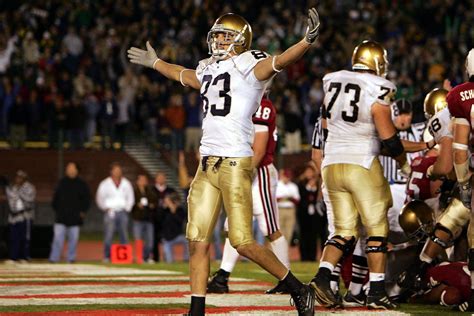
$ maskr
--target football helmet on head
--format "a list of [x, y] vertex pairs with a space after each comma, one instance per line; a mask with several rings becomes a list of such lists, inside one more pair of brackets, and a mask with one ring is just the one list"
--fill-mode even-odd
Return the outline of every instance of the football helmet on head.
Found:
[[[218, 18], [215, 22], [208, 34], [207, 39], [209, 50], [209, 54], [218, 59], [224, 59], [232, 52], [239, 54], [246, 51], [250, 48], [252, 40], [252, 30], [250, 24], [242, 17], [236, 14], [231, 13], [227, 13]], [[219, 37], [220, 33], [224, 36]]]
[[473, 76], [474, 76], [474, 48], [472, 48], [469, 52], [466, 59], [466, 70], [469, 78]]
[[365, 40], [360, 44], [356, 46], [353, 52], [352, 59], [352, 70], [362, 70], [373, 71], [376, 75], [380, 76], [385, 77], [387, 72], [388, 66], [387, 53], [384, 47], [380, 43], [370, 40]]
[[436, 88], [432, 90], [431, 90], [426, 96], [424, 100], [424, 110], [426, 118], [428, 119], [430, 118], [437, 113], [447, 107], [447, 103], [446, 98], [448, 91], [442, 88]]
[[435, 221], [434, 217], [434, 213], [432, 209], [424, 202], [419, 200], [413, 200], [403, 206], [401, 211], [399, 215], [399, 224], [406, 234], [410, 239], [415, 239], [421, 241], [425, 239], [432, 233], [434, 226]]

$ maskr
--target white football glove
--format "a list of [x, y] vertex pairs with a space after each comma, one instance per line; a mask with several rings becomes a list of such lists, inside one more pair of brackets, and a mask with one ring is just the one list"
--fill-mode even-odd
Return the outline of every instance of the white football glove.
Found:
[[142, 65], [150, 68], [154, 68], [155, 63], [159, 60], [160, 60], [157, 56], [157, 55], [154, 49], [149, 42], [147, 40], [146, 45], [147, 50], [143, 50], [135, 47], [131, 47], [127, 52], [128, 53], [128, 57], [132, 63]]
[[320, 21], [318, 13], [315, 8], [311, 8], [308, 12], [308, 25], [306, 31], [305, 37], [305, 41], [309, 44], [313, 44], [316, 40], [318, 38], [319, 34]]

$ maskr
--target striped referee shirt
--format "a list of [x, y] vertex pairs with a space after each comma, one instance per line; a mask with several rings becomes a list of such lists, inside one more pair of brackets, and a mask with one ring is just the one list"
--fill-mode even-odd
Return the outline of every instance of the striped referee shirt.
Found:
[[[400, 173], [397, 164], [396, 160], [390, 157], [386, 156], [379, 156], [379, 159], [384, 170], [384, 175], [390, 184], [396, 183], [403, 184], [407, 182], [407, 178], [403, 177]], [[406, 140], [416, 142], [422, 141], [422, 137], [425, 126], [425, 122], [411, 124], [413, 125], [406, 131], [399, 131], [399, 136], [401, 140]], [[420, 155], [420, 153], [412, 153], [407, 155], [408, 163], [411, 163], [412, 160]]]
[[311, 143], [312, 147], [316, 149], [323, 149], [324, 147], [324, 142], [322, 128], [322, 118], [323, 117], [319, 116], [315, 123]]

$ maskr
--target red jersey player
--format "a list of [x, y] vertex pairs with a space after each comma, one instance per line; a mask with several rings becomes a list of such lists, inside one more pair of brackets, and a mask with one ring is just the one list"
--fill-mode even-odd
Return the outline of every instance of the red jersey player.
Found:
[[[273, 164], [274, 155], [277, 141], [276, 112], [275, 108], [270, 100], [265, 95], [258, 109], [254, 115], [253, 120], [255, 135], [253, 146], [254, 154], [253, 159], [253, 163], [256, 168], [255, 176], [252, 185], [253, 207], [253, 215], [257, 220], [259, 227], [263, 234], [269, 239], [272, 250], [282, 263], [289, 268], [288, 248], [286, 238], [280, 233], [278, 209], [276, 203], [276, 188], [278, 180], [278, 173]], [[221, 265], [219, 270], [215, 273], [208, 285], [207, 293], [225, 293], [229, 291], [228, 284], [228, 279], [239, 257], [237, 251], [231, 246], [228, 238], [226, 238]], [[268, 294], [287, 293], [287, 289], [280, 281], [277, 286], [267, 291]]]
[[[450, 305], [469, 300], [471, 293], [471, 288], [470, 273], [466, 262], [443, 262], [428, 269], [423, 277], [423, 282], [432, 289], [425, 292], [420, 296], [415, 297], [411, 302], [418, 303], [424, 303], [435, 304]], [[449, 296], [448, 292], [455, 293], [450, 295]]]
[[[450, 113], [454, 118], [454, 140], [453, 144], [454, 154], [454, 165], [460, 193], [460, 199], [467, 208], [471, 210], [471, 218], [468, 231], [468, 240], [470, 249], [468, 255], [468, 265], [471, 275], [471, 286], [474, 286], [474, 220], [472, 215], [471, 198], [472, 193], [471, 184], [471, 178], [472, 174], [469, 167], [470, 158], [469, 153], [469, 149], [470, 139], [473, 133], [474, 107], [474, 49], [471, 49], [466, 60], [466, 70], [470, 81], [457, 86], [450, 91], [447, 97], [448, 106]], [[458, 307], [462, 311], [474, 311], [474, 297], [472, 294], [469, 299]]]
[[407, 202], [414, 199], [421, 200], [426, 200], [435, 197], [435, 192], [439, 187], [440, 183], [432, 181], [428, 176], [427, 172], [429, 167], [435, 163], [437, 158], [436, 154], [427, 153], [427, 155], [420, 157], [414, 159], [411, 164], [411, 172], [407, 186], [406, 192], [407, 196]]

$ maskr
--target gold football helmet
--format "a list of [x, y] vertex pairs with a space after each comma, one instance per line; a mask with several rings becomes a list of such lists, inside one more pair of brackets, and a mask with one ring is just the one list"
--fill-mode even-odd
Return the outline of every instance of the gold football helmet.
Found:
[[410, 239], [415, 239], [419, 241], [423, 240], [432, 233], [434, 226], [435, 221], [434, 217], [434, 213], [432, 209], [424, 202], [419, 200], [413, 200], [403, 206], [401, 211], [399, 215], [399, 224], [406, 234]]
[[427, 94], [424, 100], [424, 110], [426, 118], [428, 119], [443, 109], [447, 107], [447, 103], [446, 98], [448, 91], [442, 88], [435, 88]]
[[366, 40], [354, 48], [352, 59], [352, 70], [366, 70], [375, 72], [376, 75], [380, 76], [385, 77], [387, 72], [388, 66], [387, 53], [385, 49], [382, 45], [377, 42], [370, 40]]
[[[250, 24], [242, 17], [236, 14], [231, 13], [227, 13], [218, 18], [215, 22], [208, 34], [207, 39], [209, 50], [209, 54], [210, 54], [218, 59], [224, 59], [232, 52], [239, 54], [244, 52], [251, 48], [250, 47], [252, 42], [252, 30]], [[219, 34], [223, 34], [223, 37], [219, 38]], [[223, 44], [228, 47], [224, 49]]]

